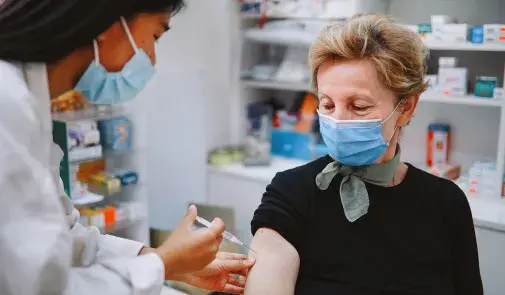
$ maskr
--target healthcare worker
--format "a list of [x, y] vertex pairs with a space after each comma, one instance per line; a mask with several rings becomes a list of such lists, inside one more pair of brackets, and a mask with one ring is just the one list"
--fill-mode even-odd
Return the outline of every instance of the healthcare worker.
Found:
[[236, 293], [242, 293], [245, 279], [243, 275], [254, 262], [236, 254], [217, 252], [225, 225], [218, 218], [210, 228], [194, 231], [189, 230], [197, 213], [193, 205], [180, 225], [159, 249], [150, 249], [137, 242], [100, 234], [95, 227], [86, 228], [77, 223], [79, 215], [63, 191], [58, 171], [62, 152], [52, 141], [52, 125], [49, 100], [71, 89], [78, 89], [93, 103], [107, 104], [123, 102], [134, 98], [154, 74], [155, 55], [154, 42], [168, 30], [170, 17], [183, 6], [182, 0], [1, 0], [0, 4], [0, 295], [70, 294], [115, 294], [159, 294], [164, 279], [179, 280], [203, 288]]

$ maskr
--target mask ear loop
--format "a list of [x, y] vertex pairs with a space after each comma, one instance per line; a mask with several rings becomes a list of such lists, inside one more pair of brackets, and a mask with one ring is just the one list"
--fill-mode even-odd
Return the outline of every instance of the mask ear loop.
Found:
[[98, 44], [95, 38], [93, 41], [94, 53], [95, 59], [95, 63], [98, 65], [100, 65], [99, 50]]
[[139, 51], [139, 50], [132, 35], [130, 30], [124, 17], [121, 17], [120, 19], [123, 27], [131, 45], [135, 52], [136, 53], [140, 52]]
[[[392, 112], [386, 119], [382, 121], [382, 125], [383, 124], [391, 118], [398, 108], [402, 103], [402, 101], [401, 101], [396, 105], [395, 109]], [[388, 147], [389, 146], [391, 141], [395, 134], [398, 127], [396, 124], [393, 132], [391, 136], [387, 142]]]

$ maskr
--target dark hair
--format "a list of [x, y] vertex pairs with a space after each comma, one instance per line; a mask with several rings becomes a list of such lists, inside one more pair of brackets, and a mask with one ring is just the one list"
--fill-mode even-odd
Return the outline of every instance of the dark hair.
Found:
[[91, 45], [93, 40], [121, 18], [120, 17], [130, 18], [141, 13], [153, 13], [170, 11], [174, 14], [180, 11], [185, 5], [184, 0], [45, 0], [0, 0], [0, 60], [5, 60], [23, 62], [54, 62], [63, 58], [78, 48]]

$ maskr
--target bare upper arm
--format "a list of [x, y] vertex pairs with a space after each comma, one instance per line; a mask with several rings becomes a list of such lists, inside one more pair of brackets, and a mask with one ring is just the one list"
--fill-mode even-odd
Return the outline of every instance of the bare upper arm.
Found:
[[257, 253], [251, 252], [249, 255], [256, 258], [256, 263], [249, 273], [245, 290], [245, 295], [255, 295], [259, 294], [264, 295], [293, 295], [298, 274], [300, 262], [299, 256], [297, 250], [285, 239], [280, 234], [273, 230], [266, 228], [261, 228], [256, 233], [253, 239], [251, 246]]

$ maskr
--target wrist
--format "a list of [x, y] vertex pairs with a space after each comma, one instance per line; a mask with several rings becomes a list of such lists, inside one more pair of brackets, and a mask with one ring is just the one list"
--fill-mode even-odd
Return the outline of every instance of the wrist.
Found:
[[158, 255], [162, 261], [164, 265], [165, 269], [165, 280], [178, 281], [180, 280], [181, 275], [178, 274], [174, 272], [174, 269], [176, 269], [176, 267], [174, 267], [174, 263], [172, 257], [172, 255], [165, 250], [157, 249], [153, 249], [152, 253], [154, 253]]

